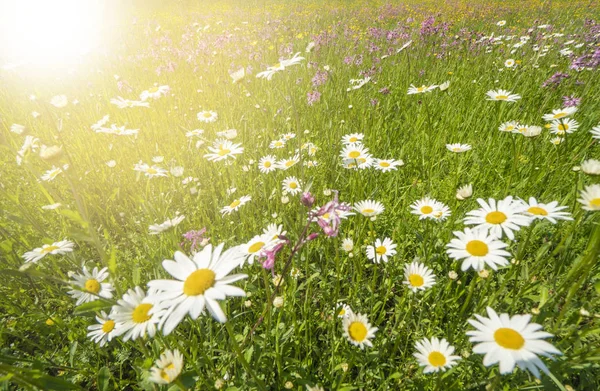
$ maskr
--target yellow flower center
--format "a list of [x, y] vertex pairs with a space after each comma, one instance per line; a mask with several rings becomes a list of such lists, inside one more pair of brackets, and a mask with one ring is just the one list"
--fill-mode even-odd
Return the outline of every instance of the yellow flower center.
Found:
[[162, 369], [160, 375], [162, 379], [168, 382], [170, 382], [170, 378], [168, 374], [166, 372], [164, 368], [163, 371]]
[[351, 323], [348, 329], [348, 333], [351, 339], [355, 341], [360, 342], [364, 341], [367, 335], [368, 331], [365, 325], [361, 322], [356, 322], [356, 321]]
[[486, 215], [486, 222], [492, 224], [502, 224], [507, 218], [507, 217], [503, 212], [497, 211], [492, 211]]
[[370, 208], [366, 208], [362, 210], [362, 213], [371, 214], [369, 213], [374, 213], [375, 211], [374, 209]]
[[148, 168], [147, 171], [148, 174], [156, 174], [157, 172], [157, 170], [153, 168]]
[[280, 141], [276, 141], [275, 144], [275, 146], [282, 146], [283, 144], [284, 143]]
[[548, 214], [548, 212], [544, 209], [537, 206], [533, 206], [528, 209], [528, 212], [534, 215], [538, 215], [547, 216]]
[[565, 131], [569, 129], [569, 128], [568, 124], [564, 124], [562, 123], [560, 124], [559, 124], [557, 128], [562, 131]]
[[359, 157], [360, 156], [360, 152], [358, 151], [352, 151], [347, 155], [351, 158], [355, 159]]
[[382, 167], [389, 167], [390, 165], [390, 163], [388, 162], [383, 161], [385, 162], [381, 162], [378, 164]]
[[231, 151], [228, 149], [220, 149], [218, 153], [219, 156], [224, 156], [230, 153]]
[[430, 206], [426, 205], [422, 207], [421, 206], [420, 212], [424, 214], [429, 214], [433, 212], [433, 208]]
[[263, 242], [256, 242], [249, 247], [248, 252], [252, 254], [256, 253], [257, 252], [262, 249], [262, 247], [266, 244]]
[[461, 148], [459, 147], [454, 147], [452, 148], [453, 152], [460, 152], [461, 150]]
[[600, 198], [595, 198], [591, 200], [590, 201], [589, 203], [590, 207], [597, 209], [600, 208]]
[[59, 247], [54, 245], [50, 245], [42, 249], [41, 252], [45, 254], [49, 253], [55, 250], [59, 249]]
[[508, 98], [508, 96], [506, 95], [497, 95], [496, 98], [496, 100], [507, 100]]
[[215, 282], [215, 274], [212, 270], [208, 269], [198, 269], [189, 275], [185, 281], [183, 291], [185, 295], [192, 296], [196, 296], [201, 295], [207, 290], [213, 286]]
[[353, 136], [354, 137], [349, 138], [349, 141], [350, 143], [354, 143], [358, 141], [358, 138]]
[[152, 309], [153, 305], [148, 303], [142, 303], [135, 308], [132, 314], [132, 320], [137, 323], [143, 323], [149, 320], [150, 320], [151, 316], [147, 313]]
[[409, 282], [412, 286], [416, 287], [420, 287], [424, 285], [424, 280], [422, 276], [418, 274], [410, 274], [408, 277]]
[[201, 115], [205, 118], [211, 118], [212, 116], [213, 115], [209, 112], [205, 112]]
[[85, 282], [85, 290], [91, 293], [97, 294], [100, 290], [101, 286], [99, 282], [95, 279], [90, 279]]
[[102, 326], [102, 330], [104, 333], [108, 333], [112, 331], [113, 330], [115, 326], [115, 322], [112, 320], [106, 320]]
[[522, 348], [526, 342], [520, 333], [510, 328], [498, 328], [494, 333], [494, 339], [498, 345], [507, 349], [518, 350]]
[[568, 115], [564, 112], [559, 112], [561, 113], [554, 114], [553, 117], [555, 119], [559, 119], [567, 116]]
[[422, 87], [418, 87], [417, 90], [418, 92], [422, 92], [427, 88], [424, 86], [420, 86]]
[[376, 248], [376, 252], [378, 255], [382, 255], [386, 253], [387, 251], [386, 247], [384, 246], [379, 246]]
[[488, 254], [489, 250], [488, 246], [485, 242], [478, 240], [472, 240], [467, 243], [466, 247], [466, 251], [473, 256], [484, 256]]
[[293, 182], [292, 181], [289, 185], [290, 188], [292, 189], [296, 189], [298, 187], [297, 183]]
[[289, 160], [285, 162], [285, 165], [286, 167], [290, 167], [296, 162], [292, 160]]
[[343, 308], [338, 312], [338, 316], [344, 316], [346, 314], [346, 310]]
[[237, 199], [235, 200], [231, 203], [229, 207], [233, 209], [234, 208], [235, 208], [240, 205], [241, 201]]
[[157, 87], [153, 87], [149, 89], [148, 92], [150, 93], [154, 93], [158, 92], [159, 88]]
[[271, 167], [272, 163], [269, 161], [265, 161], [263, 165], [266, 169], [267, 168]]
[[434, 351], [429, 354], [428, 359], [429, 362], [431, 366], [438, 367], [444, 366], [446, 364], [446, 360], [445, 356], [441, 353], [437, 351]]

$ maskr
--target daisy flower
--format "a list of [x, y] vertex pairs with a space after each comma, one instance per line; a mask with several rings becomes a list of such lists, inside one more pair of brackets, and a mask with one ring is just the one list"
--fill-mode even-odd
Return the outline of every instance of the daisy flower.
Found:
[[[279, 243], [278, 236], [279, 235], [275, 236], [270, 233], [266, 233], [268, 234], [257, 235], [252, 238], [249, 242], [240, 246], [240, 251], [248, 258], [245, 258], [249, 264], [253, 264], [256, 257], [261, 257], [265, 250], [269, 250]], [[244, 257], [241, 262], [240, 266], [242, 266], [244, 262]]]
[[215, 142], [214, 146], [208, 148], [211, 153], [210, 153], [203, 156], [210, 161], [215, 161], [225, 160], [230, 157], [235, 159], [237, 154], [241, 154], [245, 149], [238, 143], [233, 143], [228, 140], [220, 142]]
[[185, 219], [185, 215], [179, 215], [172, 219], [168, 219], [164, 222], [160, 224], [154, 224], [149, 226], [149, 233], [152, 235], [156, 235], [176, 226], [180, 223]]
[[164, 85], [160, 86], [154, 86], [144, 91], [140, 94], [140, 99], [141, 101], [145, 101], [149, 99], [158, 99], [161, 97], [165, 95], [170, 91], [170, 87], [167, 85]]
[[128, 100], [123, 98], [119, 96], [120, 97], [110, 99], [110, 103], [116, 105], [119, 109], [138, 107], [150, 107], [149, 102], [143, 101], [138, 101]]
[[595, 184], [587, 186], [581, 191], [580, 196], [582, 197], [577, 200], [583, 205], [583, 209], [589, 211], [600, 211], [600, 185]]
[[276, 157], [272, 155], [266, 155], [260, 159], [258, 163], [259, 169], [262, 173], [269, 173], [275, 170], [276, 168]]
[[296, 164], [300, 161], [300, 157], [297, 153], [296, 155], [292, 157], [287, 159], [283, 159], [278, 162], [277, 163], [276, 167], [282, 170], [286, 170], [290, 168]]
[[67, 168], [68, 168], [68, 164], [63, 167], [58, 167], [54, 166], [49, 170], [48, 170], [44, 173], [40, 179], [48, 182], [52, 181]]
[[396, 170], [396, 167], [404, 166], [404, 162], [402, 160], [386, 159], [375, 159], [374, 164], [374, 168], [380, 171], [385, 172]]
[[71, 283], [77, 287], [77, 289], [70, 290], [68, 293], [72, 298], [77, 299], [76, 306], [86, 303], [94, 301], [99, 299], [99, 297], [109, 299], [113, 297], [112, 291], [114, 290], [112, 284], [103, 281], [107, 279], [109, 275], [108, 270], [106, 267], [100, 270], [96, 266], [90, 273], [85, 265], [82, 268], [82, 274], [71, 273], [72, 278]]
[[240, 288], [229, 284], [248, 277], [244, 274], [228, 275], [235, 267], [239, 266], [245, 255], [235, 247], [223, 252], [223, 243], [214, 248], [209, 243], [191, 259], [180, 252], [175, 252], [174, 260], [164, 260], [162, 264], [165, 269], [176, 280], [154, 280], [149, 282], [147, 286], [160, 290], [155, 299], [162, 302], [167, 309], [159, 325], [162, 329], [164, 334], [168, 335], [182, 320], [187, 313], [194, 320], [208, 308], [209, 313], [219, 322], [223, 323], [228, 319], [216, 300], [223, 300], [228, 296], [245, 296], [245, 292]]
[[500, 101], [515, 102], [520, 99], [521, 99], [521, 96], [517, 94], [512, 94], [512, 92], [505, 90], [491, 90], [486, 93], [487, 97], [488, 96], [487, 100], [496, 101]]
[[242, 206], [251, 200], [251, 196], [247, 195], [234, 200], [231, 204], [224, 207], [219, 211], [223, 214], [222, 215], [230, 214], [235, 211], [236, 211]]
[[336, 308], [336, 314], [338, 318], [347, 318], [353, 312], [350, 306], [344, 303], [338, 303], [338, 304]]
[[581, 164], [581, 169], [585, 174], [592, 175], [600, 175], [600, 161], [595, 159], [588, 159]]
[[544, 114], [542, 118], [546, 121], [552, 121], [561, 119], [573, 115], [578, 110], [576, 106], [572, 106], [574, 107], [567, 107], [560, 109], [552, 110], [552, 114]]
[[350, 87], [347, 88], [347, 92], [349, 92], [353, 90], [356, 90], [361, 88], [371, 80], [371, 77], [365, 77], [367, 78], [359, 79], [351, 79], [350, 82]]
[[498, 21], [496, 24], [496, 25], [501, 27], [505, 25], [506, 23], [506, 21], [504, 20], [500, 20], [502, 21]]
[[508, 68], [512, 68], [515, 64], [515, 60], [513, 59], [508, 59], [504, 62], [504, 66]]
[[283, 230], [283, 225], [277, 225], [276, 223], [272, 223], [267, 226], [267, 228], [263, 229], [263, 234], [267, 236], [265, 237], [270, 240], [278, 240], [280, 236], [284, 236], [288, 233], [287, 232]]
[[415, 94], [430, 92], [434, 90], [438, 87], [437, 85], [433, 85], [427, 86], [423, 85], [420, 87], [415, 87], [412, 83], [409, 88], [407, 93], [408, 95]]
[[362, 159], [368, 155], [368, 149], [361, 144], [347, 144], [343, 149], [340, 154], [341, 159], [358, 160]]
[[217, 113], [213, 111], [202, 111], [198, 113], [197, 114], [197, 119], [202, 122], [205, 123], [212, 123], [216, 121], [218, 117]]
[[282, 181], [282, 189], [284, 194], [288, 194], [295, 195], [301, 192], [302, 192], [302, 183], [295, 177], [291, 176], [286, 178]]
[[202, 129], [194, 129], [186, 132], [186, 137], [191, 138], [195, 137], [198, 138], [202, 138], [200, 137], [204, 134], [204, 130]]
[[534, 219], [542, 219], [547, 220], [555, 224], [557, 223], [557, 220], [573, 220], [570, 213], [561, 211], [567, 208], [567, 206], [558, 206], [558, 201], [553, 201], [547, 204], [542, 203], [538, 203], [534, 197], [530, 197], [528, 202], [523, 201], [527, 208], [525, 212]]
[[151, 381], [158, 384], [170, 384], [178, 377], [182, 370], [183, 366], [183, 355], [176, 349], [172, 351], [167, 349], [161, 354], [160, 358], [155, 361], [155, 366], [151, 368], [149, 379]]
[[24, 125], [16, 124], [12, 124], [10, 128], [10, 131], [18, 135], [19, 135], [23, 134], [26, 130], [27, 129]]
[[385, 209], [382, 203], [378, 201], [369, 200], [365, 200], [359, 202], [355, 204], [354, 209], [361, 214], [366, 217], [374, 217], [382, 213]]
[[168, 174], [168, 170], [164, 169], [157, 165], [150, 166], [147, 164], [141, 162], [134, 165], [134, 171], [142, 172], [145, 176], [149, 178], [160, 177], [166, 177]]
[[528, 226], [531, 222], [531, 218], [525, 214], [526, 208], [521, 202], [513, 200], [513, 196], [509, 196], [504, 199], [497, 201], [493, 199], [489, 199], [489, 204], [480, 198], [476, 200], [482, 208], [468, 212], [464, 222], [467, 225], [476, 225], [477, 228], [489, 229], [491, 234], [501, 239], [503, 233], [511, 240], [515, 239], [513, 231], [519, 231], [522, 226]]
[[272, 149], [278, 149], [282, 148], [286, 145], [286, 141], [282, 139], [278, 139], [280, 140], [274, 140], [269, 144], [269, 148]]
[[522, 135], [525, 137], [535, 137], [541, 134], [542, 130], [543, 129], [539, 126], [530, 126], [523, 132], [521, 132], [521, 136]]
[[520, 126], [518, 122], [516, 121], [509, 121], [500, 125], [499, 130], [499, 131], [504, 132], [512, 133], [513, 132]]
[[600, 139], [600, 125], [593, 127], [590, 131], [591, 135], [592, 133], [592, 138], [596, 139]]
[[450, 368], [456, 364], [460, 357], [453, 354], [456, 349], [452, 346], [444, 339], [440, 340], [434, 336], [431, 340], [425, 338], [419, 341], [415, 344], [415, 348], [418, 352], [413, 354], [417, 359], [420, 366], [424, 366], [425, 368], [423, 372], [428, 373], [443, 371]]
[[116, 124], [112, 124], [110, 128], [101, 127], [94, 130], [97, 133], [111, 134], [125, 136], [133, 135], [137, 135], [139, 131], [139, 129], [126, 129], [125, 126], [118, 127]]
[[342, 138], [342, 144], [347, 145], [351, 145], [359, 143], [361, 143], [364, 138], [364, 134], [360, 133], [351, 133], [353, 134], [344, 135]]
[[577, 121], [573, 119], [568, 118], [564, 119], [556, 120], [552, 121], [550, 125], [550, 132], [554, 134], [563, 135], [566, 133], [572, 133], [578, 129], [579, 125]]
[[420, 220], [427, 218], [434, 218], [434, 213], [443, 208], [444, 204], [436, 200], [429, 197], [426, 197], [422, 199], [415, 202], [410, 206], [412, 210], [411, 213], [418, 215]]
[[119, 335], [118, 331], [115, 327], [115, 321], [111, 319], [103, 310], [100, 315], [96, 315], [96, 321], [99, 323], [88, 326], [88, 331], [87, 336], [94, 342], [98, 344], [101, 348], [108, 342], [109, 342], [114, 338]]
[[435, 276], [431, 270], [423, 264], [416, 261], [414, 261], [410, 264], [405, 265], [404, 269], [404, 273], [405, 281], [402, 283], [406, 285], [415, 293], [419, 290], [425, 290], [431, 287], [435, 284]]
[[483, 270], [486, 264], [496, 271], [499, 266], [504, 266], [510, 264], [506, 257], [511, 254], [504, 250], [508, 245], [499, 240], [497, 236], [488, 233], [486, 229], [473, 229], [465, 228], [464, 232], [454, 231], [455, 238], [451, 240], [447, 247], [447, 254], [452, 258], [456, 260], [463, 260], [460, 270], [465, 271], [471, 268], [477, 271]]
[[435, 210], [431, 215], [431, 219], [438, 221], [438, 222], [446, 220], [451, 214], [451, 212], [450, 208], [446, 205], [440, 202], [438, 205], [438, 209]]
[[472, 145], [466, 144], [455, 143], [453, 144], [446, 144], [446, 148], [451, 152], [460, 153], [468, 151], [472, 149]]
[[242, 67], [236, 71], [230, 74], [230, 76], [232, 79], [232, 83], [234, 84], [239, 82], [244, 79], [245, 75], [245, 68]]
[[346, 252], [350, 252], [352, 251], [354, 247], [354, 243], [352, 239], [350, 238], [345, 238], [342, 242], [341, 249]]
[[129, 289], [112, 309], [111, 317], [115, 320], [117, 332], [122, 335], [124, 341], [134, 340], [140, 337], [145, 338], [147, 334], [151, 339], [156, 334], [157, 326], [165, 310], [159, 304], [154, 301], [156, 291], [151, 289], [147, 294], [137, 285], [134, 289]]
[[63, 255], [69, 252], [73, 252], [74, 243], [70, 241], [66, 240], [61, 240], [63, 241], [55, 242], [49, 245], [45, 244], [40, 248], [35, 248], [34, 250], [26, 252], [22, 256], [26, 263], [31, 262], [37, 263], [40, 260], [49, 254], [54, 255]]
[[300, 58], [299, 53], [295, 53], [293, 57], [289, 59], [283, 60], [273, 66], [267, 68], [267, 70], [262, 72], [258, 73], [256, 77], [259, 78], [266, 78], [267, 80], [271, 80], [274, 74], [280, 71], [283, 71], [287, 67], [298, 64], [305, 58], [301, 56]]
[[296, 134], [294, 133], [287, 133], [282, 136], [282, 139], [288, 141], [296, 137]]
[[528, 370], [535, 376], [539, 378], [541, 370], [546, 373], [550, 372], [537, 355], [541, 355], [549, 357], [553, 354], [561, 354], [561, 352], [545, 340], [553, 335], [542, 330], [542, 326], [535, 323], [530, 323], [531, 315], [515, 315], [511, 317], [505, 313], [498, 315], [492, 308], [487, 307], [488, 318], [475, 314], [476, 319], [467, 321], [476, 329], [466, 333], [472, 343], [478, 343], [472, 348], [475, 353], [485, 355], [483, 360], [484, 366], [490, 366], [499, 362], [500, 374], [507, 374], [512, 372], [516, 364], [521, 369]]
[[356, 314], [354, 312], [350, 312], [347, 317], [343, 317], [343, 325], [344, 335], [350, 343], [363, 349], [365, 345], [369, 347], [373, 347], [370, 339], [374, 338], [375, 333], [379, 329], [376, 327], [372, 327], [367, 318], [366, 315]]
[[467, 184], [457, 189], [456, 198], [459, 200], [463, 200], [471, 197], [473, 193], [473, 189], [472, 184]]
[[375, 246], [367, 246], [366, 250], [367, 258], [375, 263], [379, 263], [382, 261], [386, 263], [388, 262], [388, 257], [394, 256], [396, 253], [395, 249], [397, 246], [391, 239], [386, 237], [382, 242], [381, 239], [376, 239]]
[[51, 104], [56, 107], [59, 108], [65, 107], [68, 103], [68, 98], [64, 95], [56, 95], [58, 96], [54, 96], [50, 101], [50, 105]]

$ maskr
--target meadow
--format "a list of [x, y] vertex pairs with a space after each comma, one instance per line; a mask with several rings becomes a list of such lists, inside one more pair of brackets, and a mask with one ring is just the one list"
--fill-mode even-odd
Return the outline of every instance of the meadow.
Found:
[[98, 46], [85, 55], [68, 59], [53, 50], [24, 61], [0, 55], [0, 389], [81, 390], [599, 390], [600, 382], [600, 3], [580, 0], [464, 1], [325, 1], [225, 0], [202, 3], [189, 1], [105, 2]]

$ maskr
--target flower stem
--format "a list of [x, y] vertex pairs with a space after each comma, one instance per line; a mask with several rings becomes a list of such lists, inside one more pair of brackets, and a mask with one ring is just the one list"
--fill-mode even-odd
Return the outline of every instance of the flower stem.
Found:
[[264, 390], [266, 391], [266, 387], [264, 383], [260, 380], [252, 370], [252, 369], [246, 360], [242, 353], [239, 345], [236, 339], [231, 326], [229, 322], [225, 322], [225, 327], [228, 333], [230, 338], [230, 342], [236, 354], [239, 361], [249, 375], [253, 378], [256, 383], [259, 390]]

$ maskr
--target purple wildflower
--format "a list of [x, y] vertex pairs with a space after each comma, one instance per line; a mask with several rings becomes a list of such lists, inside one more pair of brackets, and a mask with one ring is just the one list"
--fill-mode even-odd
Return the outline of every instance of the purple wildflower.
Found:
[[330, 201], [322, 207], [315, 213], [314, 217], [316, 217], [318, 225], [322, 228], [325, 234], [330, 237], [335, 237], [338, 233], [341, 220], [340, 216], [340, 212], [346, 212], [351, 210], [351, 206], [345, 203], [340, 203], [338, 199], [338, 193], [335, 191], [334, 199]]
[[321, 94], [321, 93], [317, 91], [307, 92], [307, 101], [308, 105], [312, 106], [312, 105], [320, 100]]
[[186, 242], [191, 242], [190, 249], [191, 253], [195, 251], [199, 245], [204, 246], [208, 242], [209, 238], [205, 238], [204, 236], [207, 230], [206, 227], [199, 230], [191, 230], [182, 235], [185, 240], [180, 244], [181, 248], [185, 246]]
[[579, 98], [572, 96], [563, 96], [563, 103], [565, 107], [575, 107], [579, 105], [581, 101], [581, 98]]

